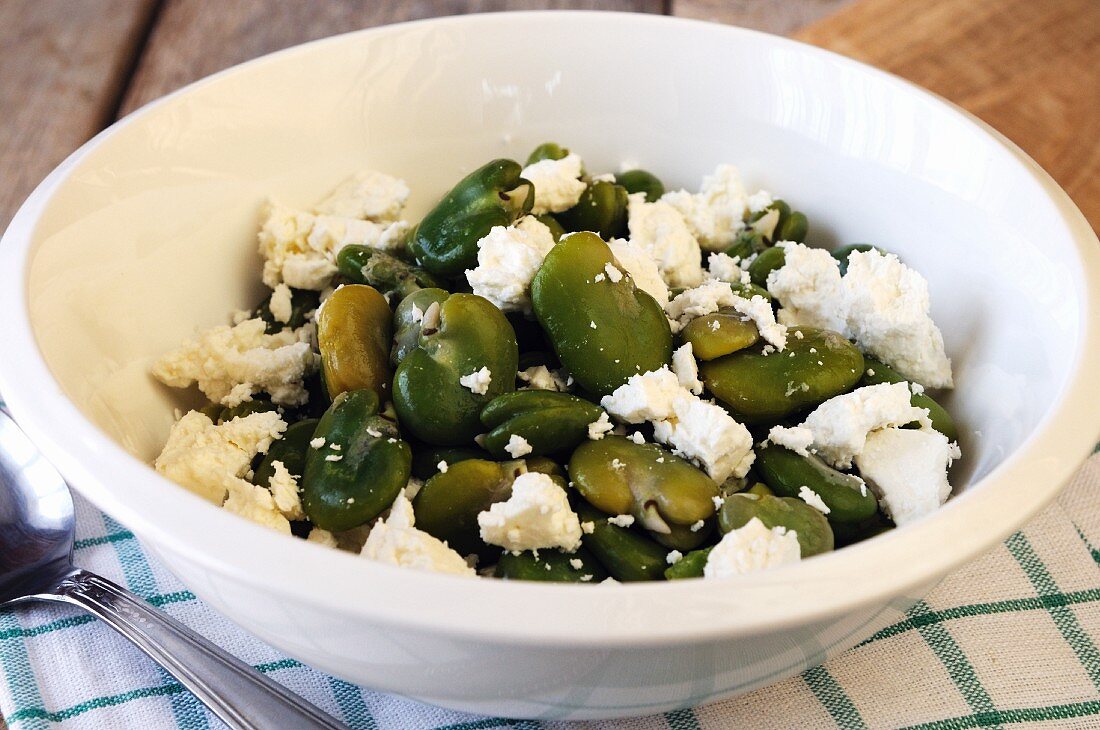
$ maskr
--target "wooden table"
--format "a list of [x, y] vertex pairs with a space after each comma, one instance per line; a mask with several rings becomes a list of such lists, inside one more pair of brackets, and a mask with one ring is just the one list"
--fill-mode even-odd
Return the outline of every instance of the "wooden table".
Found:
[[1005, 133], [1044, 166], [1072, 196], [1095, 227], [1100, 230], [1100, 0], [677, 0], [357, 0], [0, 0], [0, 180], [0, 230], [36, 183], [81, 143], [122, 115], [193, 80], [264, 53], [331, 34], [410, 19], [470, 12], [537, 8], [595, 8], [669, 14], [713, 20], [787, 34], [882, 67], [926, 87], [963, 106]]

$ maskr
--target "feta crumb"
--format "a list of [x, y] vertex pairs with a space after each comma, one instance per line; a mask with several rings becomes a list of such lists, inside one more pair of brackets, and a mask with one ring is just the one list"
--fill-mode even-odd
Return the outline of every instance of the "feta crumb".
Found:
[[910, 390], [905, 382], [889, 384], [885, 383], [862, 387], [825, 401], [809, 414], [800, 426], [794, 428], [774, 427], [769, 434], [769, 439], [782, 445], [795, 444], [794, 451], [805, 450], [806, 430], [812, 434], [812, 444], [816, 453], [830, 465], [840, 468], [850, 467], [853, 458], [863, 451], [869, 433], [877, 429], [917, 422], [925, 429], [931, 428], [927, 409], [913, 407], [910, 403]]
[[738, 260], [724, 253], [719, 252], [709, 253], [708, 260], [708, 274], [713, 279], [731, 283], [741, 282], [743, 274], [748, 272], [743, 271], [737, 262]]
[[796, 426], [791, 427], [774, 426], [769, 433], [768, 440], [772, 443], [782, 446], [803, 456], [808, 456], [810, 448], [814, 441], [814, 434], [809, 428]]
[[643, 193], [629, 195], [628, 222], [631, 243], [637, 246], [656, 262], [663, 278], [670, 287], [697, 286], [703, 279], [700, 246], [680, 211], [662, 199], [648, 204]]
[[614, 391], [601, 399], [600, 404], [603, 408], [618, 419], [627, 423], [639, 423], [666, 419], [674, 415], [672, 402], [683, 390], [676, 375], [665, 366], [658, 370], [632, 376]]
[[299, 492], [299, 485], [296, 477], [289, 472], [282, 461], [276, 460], [271, 463], [274, 472], [269, 478], [269, 489], [273, 497], [274, 503], [281, 514], [289, 520], [301, 520], [305, 518], [304, 510], [301, 504]]
[[593, 280], [594, 283], [600, 283], [606, 280], [606, 275], [603, 273], [598, 273]]
[[662, 277], [657, 263], [649, 253], [638, 244], [620, 239], [613, 239], [607, 243], [619, 266], [627, 272], [631, 277], [635, 286], [653, 297], [660, 306], [664, 307], [669, 301], [669, 288]]
[[613, 283], [617, 283], [622, 280], [623, 276], [622, 272], [613, 265], [607, 262], [604, 267], [604, 271], [606, 274], [608, 279]]
[[479, 395], [483, 395], [487, 393], [491, 380], [491, 373], [488, 368], [484, 366], [480, 369], [460, 377], [459, 381], [460, 385], [467, 388], [473, 393]]
[[546, 159], [538, 161], [522, 169], [521, 176], [532, 183], [535, 189], [534, 203], [531, 211], [533, 215], [562, 212], [576, 205], [587, 185], [580, 179], [582, 172], [582, 160], [577, 154], [571, 153], [560, 160]]
[[517, 373], [519, 380], [527, 383], [531, 389], [564, 392], [569, 390], [570, 385], [567, 378], [563, 375], [563, 371], [559, 370], [552, 371], [545, 366], [541, 365], [531, 367]]
[[827, 250], [810, 248], [802, 244], [789, 244], [784, 246], [785, 264], [769, 274], [765, 287], [782, 305], [778, 321], [789, 326], [803, 325], [832, 330], [843, 334], [847, 332], [847, 307], [844, 300], [844, 289], [837, 260]]
[[519, 458], [532, 452], [534, 448], [522, 436], [513, 433], [509, 435], [509, 440], [504, 450], [509, 453], [513, 459]]
[[631, 515], [623, 514], [607, 518], [607, 523], [623, 528], [627, 528], [633, 525], [636, 519]]
[[211, 401], [220, 403], [241, 402], [246, 394], [256, 391], [267, 391], [275, 404], [283, 405], [301, 405], [307, 402], [308, 394], [302, 381], [314, 366], [314, 357], [309, 344], [300, 341], [294, 331], [287, 330], [271, 335], [266, 334], [264, 321], [256, 317], [231, 327], [221, 326], [204, 332], [197, 338], [162, 356], [152, 367], [152, 373], [158, 380], [172, 387], [187, 388], [194, 382]]
[[269, 527], [285, 534], [290, 534], [290, 525], [288, 520], [279, 510], [270, 491], [261, 486], [252, 484], [241, 479], [226, 480], [227, 496], [223, 506], [225, 510], [243, 517], [253, 522]]
[[724, 497], [720, 496], [713, 496], [712, 499], [716, 510], [722, 509], [721, 508], [725, 502]]
[[531, 312], [530, 285], [545, 257], [554, 246], [553, 235], [547, 226], [532, 216], [526, 216], [510, 227], [495, 226], [478, 242], [477, 267], [466, 271], [467, 279], [474, 293], [487, 299], [503, 311], [514, 311]]
[[581, 522], [580, 525], [581, 529], [584, 534], [593, 534], [595, 526], [594, 522], [591, 521]]
[[307, 542], [315, 543], [334, 549], [338, 547], [338, 541], [332, 532], [325, 530], [321, 528], [313, 527], [306, 538]]
[[822, 499], [819, 495], [807, 486], [801, 486], [797, 496], [809, 505], [824, 514], [829, 514], [831, 510]]
[[705, 525], [705, 520], [699, 520], [690, 526], [690, 532], [697, 532], [702, 529]]
[[292, 294], [289, 287], [284, 283], [279, 283], [274, 289], [269, 299], [268, 308], [274, 319], [278, 322], [285, 324], [289, 322], [293, 312], [292, 299]]
[[695, 288], [686, 290], [672, 300], [666, 308], [666, 315], [679, 325], [673, 329], [677, 331], [695, 318], [713, 313], [724, 307], [732, 307], [735, 311], [752, 319], [764, 340], [782, 352], [786, 345], [787, 328], [776, 321], [771, 305], [763, 296], [755, 295], [749, 299], [736, 295], [725, 281], [710, 280]]
[[597, 420], [588, 425], [588, 438], [592, 440], [601, 440], [606, 434], [614, 429], [614, 424], [611, 423], [606, 412], [602, 412]]
[[468, 565], [463, 557], [437, 538], [415, 528], [415, 515], [410, 501], [402, 491], [394, 502], [386, 519], [377, 521], [371, 530], [362, 549], [361, 555], [368, 559], [408, 568], [459, 575], [476, 575], [475, 571]]
[[780, 526], [769, 529], [758, 518], [754, 517], [744, 525], [725, 534], [708, 556], [704, 569], [704, 578], [723, 578], [768, 569], [800, 560], [801, 552], [796, 533]]
[[342, 460], [343, 456], [339, 454], [329, 454], [325, 456], [325, 461], [330, 462], [337, 462]]
[[613, 469], [618, 471], [625, 469], [625, 463], [620, 460], [616, 458], [613, 458], [610, 465]]
[[343, 181], [323, 200], [314, 207], [314, 212], [318, 214], [369, 220], [380, 222], [397, 221], [410, 194], [409, 188], [405, 181], [374, 170], [366, 170], [351, 176]]
[[583, 567], [583, 561], [578, 558], [573, 558], [569, 560], [570, 566], [575, 570], [581, 570]]
[[705, 386], [700, 379], [698, 365], [693, 354], [693, 347], [691, 342], [686, 342], [674, 351], [672, 357], [672, 369], [676, 376], [680, 385], [696, 395], [701, 395]]
[[309, 442], [309, 446], [314, 449], [318, 449], [323, 448], [326, 443], [324, 437], [315, 437]]
[[440, 473], [447, 473], [449, 466], [445, 460], [441, 460], [437, 465], [437, 468]]
[[721, 406], [705, 401], [683, 390], [681, 395], [673, 400], [671, 418], [654, 422], [654, 437], [673, 448], [674, 453], [699, 465], [711, 478], [720, 483], [733, 476], [738, 477], [745, 476], [755, 459], [752, 437], [747, 428], [738, 422]]
[[666, 556], [666, 563], [669, 565], [674, 565], [681, 561], [684, 555], [680, 551], [676, 550], [671, 550]]
[[495, 503], [477, 516], [481, 537], [486, 543], [517, 551], [545, 548], [559, 548], [572, 553], [581, 545], [582, 529], [577, 516], [570, 507], [567, 493], [546, 474], [528, 472], [517, 477], [513, 484], [511, 497], [507, 501]]
[[900, 527], [927, 515], [939, 508], [950, 495], [952, 488], [948, 480], [947, 470], [953, 460], [962, 456], [958, 446], [938, 431], [891, 428], [883, 428], [868, 435], [863, 452], [855, 457], [855, 462], [861, 474], [878, 498], [886, 514]]
[[641, 445], [645, 443], [645, 439], [643, 435], [640, 431], [635, 431], [628, 437], [632, 442], [636, 444]]
[[154, 463], [156, 471], [179, 485], [217, 505], [223, 505], [230, 488], [237, 488], [239, 498], [249, 498], [252, 485], [242, 479], [257, 454], [266, 453], [272, 442], [280, 437], [288, 426], [277, 413], [271, 411], [254, 413], [217, 425], [206, 415], [198, 411], [191, 411], [172, 426], [166, 444]]
[[746, 199], [746, 204], [750, 213], [754, 213], [762, 211], [769, 207], [774, 201], [772, 195], [767, 191], [762, 189], [750, 195]]
[[590, 321], [590, 328], [594, 330], [597, 329], [597, 326], [595, 322], [594, 321]]
[[727, 164], [717, 166], [713, 174], [704, 177], [699, 194], [691, 194], [684, 190], [666, 192], [659, 201], [670, 205], [680, 212], [692, 234], [703, 248], [714, 251], [725, 249], [733, 243], [737, 233], [743, 226], [743, 219], [747, 209], [744, 191], [737, 168]]

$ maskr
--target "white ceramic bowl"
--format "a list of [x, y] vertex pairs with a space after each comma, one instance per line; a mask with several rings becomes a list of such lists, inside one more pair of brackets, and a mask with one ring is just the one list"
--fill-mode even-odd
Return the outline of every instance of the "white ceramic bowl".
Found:
[[[791, 675], [850, 647], [930, 589], [945, 573], [988, 549], [1051, 500], [1100, 432], [1100, 254], [1094, 234], [1064, 193], [1023, 153], [963, 112], [899, 79], [810, 46], [734, 28], [638, 15], [541, 13], [469, 16], [390, 26], [307, 44], [231, 69], [151, 104], [91, 140], [48, 177], [20, 210], [0, 245], [0, 387], [18, 419], [80, 493], [130, 527], [195, 593], [245, 628], [296, 658], [353, 682], [454, 708], [521, 717], [607, 717], [657, 712], [725, 697]], [[677, 186], [693, 187], [719, 161], [739, 164], [748, 183], [778, 192], [808, 214], [815, 244], [871, 240], [897, 253], [929, 279], [936, 318], [944, 332], [959, 387], [946, 401], [962, 427], [965, 458], [952, 475], [961, 493], [933, 517], [859, 545], [781, 569], [729, 581], [594, 587], [474, 580], [401, 570], [282, 536], [223, 512], [156, 475], [148, 465], [162, 444], [177, 408], [192, 403], [146, 375], [152, 358], [260, 297], [255, 233], [264, 196], [306, 206], [354, 169], [372, 167], [407, 178], [413, 190], [409, 215], [415, 220], [464, 172], [494, 156], [518, 157], [548, 138], [577, 149], [593, 171], [613, 170], [630, 158]]]

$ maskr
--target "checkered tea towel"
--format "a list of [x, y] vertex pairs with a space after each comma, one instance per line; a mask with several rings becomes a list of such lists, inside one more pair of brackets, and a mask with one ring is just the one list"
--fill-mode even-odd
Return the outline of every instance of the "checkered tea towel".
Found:
[[[806, 673], [740, 697], [690, 710], [631, 720], [576, 724], [601, 728], [921, 728], [949, 730], [984, 727], [1100, 728], [1100, 453], [1087, 462], [1057, 502], [998, 547], [951, 576], [909, 612], [852, 650]], [[0, 712], [11, 730], [33, 730], [59, 725], [65, 728], [212, 728], [223, 727], [182, 686], [94, 618], [62, 606], [36, 605], [0, 611]], [[145, 552], [126, 528], [78, 499], [77, 563], [123, 585], [356, 729], [421, 728], [460, 730], [503, 728], [566, 728], [571, 724], [474, 717], [436, 708], [348, 684], [286, 658], [211, 611]]]

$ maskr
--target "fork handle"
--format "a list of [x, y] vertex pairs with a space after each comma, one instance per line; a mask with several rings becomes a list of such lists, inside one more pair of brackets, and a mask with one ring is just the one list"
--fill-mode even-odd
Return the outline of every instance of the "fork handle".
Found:
[[231, 728], [254, 730], [283, 727], [346, 729], [344, 725], [248, 665], [218, 647], [125, 589], [95, 574], [79, 569], [75, 569], [58, 583], [50, 594], [37, 594], [37, 598], [59, 601], [83, 608], [107, 623], [160, 665], [196, 696], [218, 717]]

